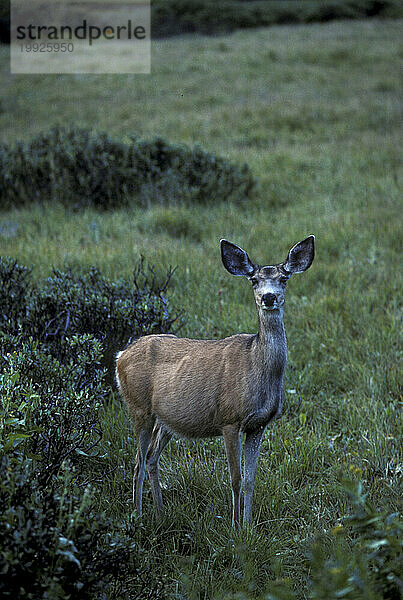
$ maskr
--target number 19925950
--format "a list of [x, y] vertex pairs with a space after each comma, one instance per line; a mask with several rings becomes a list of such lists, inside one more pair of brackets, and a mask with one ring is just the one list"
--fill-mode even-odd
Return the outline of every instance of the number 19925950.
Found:
[[74, 44], [70, 42], [71, 43], [24, 43], [20, 44], [20, 51], [23, 52], [73, 52], [74, 50]]

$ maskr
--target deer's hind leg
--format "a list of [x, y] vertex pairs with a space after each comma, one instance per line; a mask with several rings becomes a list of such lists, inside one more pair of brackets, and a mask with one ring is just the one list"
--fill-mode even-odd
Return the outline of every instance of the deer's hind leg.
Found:
[[238, 528], [240, 523], [240, 497], [242, 485], [241, 466], [241, 442], [239, 428], [236, 426], [229, 425], [223, 429], [223, 434], [226, 453], [231, 479], [233, 505], [232, 522], [234, 527]]
[[138, 440], [138, 447], [133, 480], [133, 499], [136, 503], [136, 507], [140, 516], [142, 515], [142, 498], [143, 486], [146, 469], [146, 460], [152, 434], [155, 418], [150, 415], [144, 416], [134, 415], [135, 427]]
[[161, 513], [163, 508], [163, 504], [159, 478], [158, 464], [161, 453], [172, 437], [172, 433], [161, 423], [157, 422], [154, 426], [147, 456], [147, 467], [150, 478], [153, 498], [154, 503], [157, 513]]

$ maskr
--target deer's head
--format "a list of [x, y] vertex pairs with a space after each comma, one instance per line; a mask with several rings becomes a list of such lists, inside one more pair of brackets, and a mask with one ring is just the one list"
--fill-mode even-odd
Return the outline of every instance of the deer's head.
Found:
[[279, 310], [284, 306], [286, 285], [292, 274], [305, 272], [311, 265], [314, 258], [314, 235], [310, 236], [298, 243], [291, 248], [285, 261], [275, 265], [261, 266], [253, 263], [246, 252], [238, 246], [224, 239], [221, 240], [221, 253], [224, 266], [232, 275], [245, 276], [251, 282], [256, 303], [260, 310]]

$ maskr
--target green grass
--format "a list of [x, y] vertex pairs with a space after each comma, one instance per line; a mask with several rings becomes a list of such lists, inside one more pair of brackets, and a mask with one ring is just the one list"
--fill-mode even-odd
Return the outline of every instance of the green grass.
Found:
[[[305, 556], [314, 537], [330, 531], [350, 508], [340, 486], [341, 476], [361, 477], [374, 503], [383, 510], [397, 510], [401, 495], [399, 486], [401, 425], [399, 375], [401, 368], [400, 322], [401, 272], [401, 141], [399, 64], [403, 53], [400, 40], [402, 22], [372, 21], [289, 27], [277, 27], [213, 38], [187, 37], [154, 43], [152, 76], [9, 76], [7, 49], [1, 48], [0, 126], [4, 140], [27, 139], [56, 123], [90, 126], [124, 139], [130, 132], [146, 138], [161, 135], [173, 142], [195, 143], [238, 162], [246, 161], [261, 182], [254, 199], [238, 207], [216, 199], [214, 206], [135, 209], [101, 213], [89, 210], [75, 214], [55, 205], [0, 212], [0, 252], [34, 266], [38, 278], [69, 262], [99, 266], [108, 277], [129, 276], [141, 252], [163, 273], [169, 265], [178, 265], [169, 300], [184, 310], [187, 321], [180, 334], [198, 337], [219, 337], [256, 328], [256, 315], [248, 283], [229, 275], [221, 265], [218, 241], [222, 236], [243, 246], [254, 260], [268, 264], [284, 259], [290, 246], [312, 232], [317, 236], [317, 254], [311, 270], [289, 282], [285, 318], [289, 349], [285, 416], [265, 434], [254, 498], [254, 529], [236, 534], [230, 527], [230, 487], [221, 440], [171, 443], [160, 462], [167, 517], [159, 523], [154, 519], [150, 493], [145, 489], [145, 521], [137, 526], [138, 541], [148, 550], [144, 558], [173, 595], [182, 591], [186, 598], [209, 598], [254, 587], [254, 597], [270, 587], [269, 578], [291, 578], [301, 598], [307, 597], [308, 568]], [[121, 523], [130, 518], [131, 478], [136, 446], [129, 418], [117, 398], [105, 407], [103, 444], [108, 457], [98, 503]]]

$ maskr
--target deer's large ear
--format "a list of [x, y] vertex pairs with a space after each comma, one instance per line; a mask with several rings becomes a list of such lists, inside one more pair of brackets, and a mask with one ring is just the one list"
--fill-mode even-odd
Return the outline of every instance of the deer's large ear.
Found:
[[314, 257], [314, 244], [315, 236], [311, 235], [305, 239], [292, 247], [285, 262], [283, 264], [283, 268], [287, 271], [293, 274], [296, 273], [301, 273], [307, 270], [312, 264]]
[[224, 239], [220, 240], [221, 248], [221, 255], [224, 266], [231, 274], [239, 276], [251, 276], [256, 269], [255, 265], [253, 264], [244, 250], [238, 246]]

